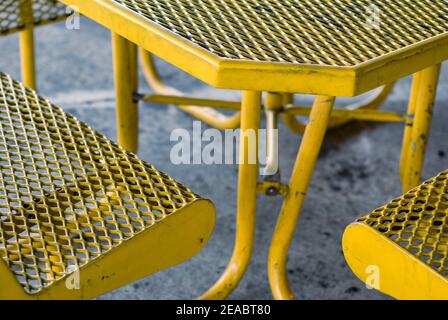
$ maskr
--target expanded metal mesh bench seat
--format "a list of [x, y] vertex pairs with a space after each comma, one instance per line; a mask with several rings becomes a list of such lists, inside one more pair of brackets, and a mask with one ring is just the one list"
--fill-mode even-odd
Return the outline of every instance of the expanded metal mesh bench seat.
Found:
[[[343, 238], [343, 248], [346, 259], [353, 272], [362, 280], [369, 284], [369, 278], [377, 275], [379, 290], [396, 298], [405, 299], [448, 299], [448, 171], [444, 171], [434, 178], [427, 181], [386, 205], [361, 218], [347, 228]], [[371, 274], [375, 269], [379, 273], [376, 275]]]
[[152, 273], [187, 260], [205, 246], [214, 227], [215, 213], [213, 203], [197, 195], [189, 189], [109, 140], [72, 116], [5, 74], [0, 73], [0, 299], [71, 299], [92, 298]]

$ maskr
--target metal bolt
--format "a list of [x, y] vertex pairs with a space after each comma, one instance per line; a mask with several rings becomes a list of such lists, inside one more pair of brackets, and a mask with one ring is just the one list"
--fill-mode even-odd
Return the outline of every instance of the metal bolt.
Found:
[[275, 187], [269, 187], [266, 192], [266, 195], [269, 196], [277, 196], [279, 193], [279, 189]]

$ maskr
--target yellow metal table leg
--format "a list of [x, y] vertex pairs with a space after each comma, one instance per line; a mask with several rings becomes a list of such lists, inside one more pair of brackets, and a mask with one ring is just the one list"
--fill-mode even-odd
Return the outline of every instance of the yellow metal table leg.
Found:
[[269, 254], [268, 265], [269, 280], [274, 297], [282, 300], [293, 299], [294, 297], [288, 283], [286, 271], [287, 254], [296, 226], [307, 190], [327, 128], [330, 118], [335, 99], [334, 97], [318, 96], [312, 108], [309, 122], [306, 128], [290, 181], [289, 190], [282, 207], [272, 241]]
[[420, 72], [415, 76], [408, 113], [409, 113], [409, 123], [407, 123], [404, 135], [401, 163], [400, 169], [404, 193], [421, 183], [420, 182], [427, 142], [429, 135], [432, 116], [436, 95], [438, 81], [440, 72], [440, 65], [436, 65]]
[[32, 4], [31, 0], [27, 0], [25, 1], [21, 1], [20, 10], [21, 14], [21, 18], [22, 24], [26, 27], [19, 33], [20, 49], [22, 81], [25, 86], [31, 88], [36, 89], [35, 62], [34, 30], [33, 25], [33, 15]]
[[[237, 207], [237, 225], [234, 251], [230, 261], [221, 278], [199, 299], [217, 300], [227, 298], [236, 287], [245, 273], [252, 254], [254, 237], [255, 223], [258, 168], [258, 130], [260, 125], [261, 105], [261, 93], [247, 91], [243, 93], [240, 147], [240, 154]], [[255, 135], [257, 141], [244, 138]]]
[[118, 143], [127, 150], [132, 152], [136, 152], [138, 148], [138, 103], [135, 98], [138, 88], [137, 49], [136, 45], [130, 42], [126, 39], [117, 34], [112, 33], [114, 71], [117, 111], [116, 115], [117, 119]]
[[407, 117], [403, 137], [402, 149], [400, 163], [400, 178], [403, 185], [404, 183], [404, 178], [407, 158], [412, 134], [412, 131], [415, 114], [416, 107], [419, 94], [421, 78], [422, 72], [414, 74], [408, 108], [407, 113]]
[[[349, 110], [359, 110], [357, 111], [363, 110], [367, 111], [372, 110], [376, 110], [380, 109], [389, 96], [392, 91], [394, 87], [395, 83], [391, 83], [393, 84], [386, 85], [382, 87], [372, 91], [370, 95], [361, 101], [353, 103], [344, 107], [344, 109]], [[328, 125], [328, 129], [336, 128], [346, 124], [351, 121], [349, 119], [339, 118], [333, 115]]]
[[[184, 105], [180, 105], [179, 108], [212, 126], [221, 129], [233, 129], [238, 127], [240, 123], [240, 111], [230, 116], [227, 116], [211, 108]], [[175, 89], [166, 85], [163, 81], [155, 66], [152, 55], [148, 51], [141, 49], [141, 55], [143, 70], [146, 79], [149, 85], [157, 94], [172, 95], [182, 95], [182, 93]]]

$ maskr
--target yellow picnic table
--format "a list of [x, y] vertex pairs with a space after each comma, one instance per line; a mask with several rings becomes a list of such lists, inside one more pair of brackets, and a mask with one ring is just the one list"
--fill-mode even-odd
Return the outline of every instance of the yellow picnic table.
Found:
[[[275, 299], [289, 299], [293, 297], [286, 276], [287, 253], [327, 127], [333, 121], [350, 118], [377, 121], [402, 121], [406, 124], [404, 134], [400, 175], [405, 191], [419, 184], [441, 62], [448, 59], [448, 7], [445, 1], [416, 0], [410, 1], [389, 0], [374, 4], [367, 0], [195, 0], [60, 0], [65, 4], [77, 8], [81, 13], [111, 30], [113, 37], [119, 143], [130, 151], [136, 151], [138, 144], [138, 101], [147, 101], [197, 105], [190, 112], [201, 116], [200, 107], [210, 106], [240, 111], [225, 126], [240, 125], [242, 131], [259, 129], [262, 106], [262, 92], [268, 93], [264, 107], [274, 120], [279, 113], [289, 122], [297, 115], [309, 115], [289, 185], [275, 185], [285, 197], [272, 242], [268, 261], [270, 283]], [[237, 285], [247, 268], [253, 247], [258, 171], [258, 164], [242, 160], [239, 169], [239, 181], [236, 240], [234, 253], [228, 266], [221, 278], [202, 298], [218, 299], [227, 297]], [[241, 103], [228, 103], [216, 100], [184, 98], [169, 90], [157, 95], [144, 95], [138, 92], [137, 69], [137, 47], [142, 48], [146, 68], [153, 85], [164, 88], [150, 61], [150, 54], [156, 55], [193, 76], [216, 88], [240, 90], [244, 93]], [[386, 86], [415, 72], [407, 116], [373, 110], [334, 109], [335, 97], [359, 95], [376, 88]], [[296, 93], [318, 95], [311, 110], [293, 105], [291, 96]], [[249, 151], [246, 141], [241, 139], [241, 159], [247, 159]], [[266, 191], [266, 181], [259, 185], [258, 190]]]

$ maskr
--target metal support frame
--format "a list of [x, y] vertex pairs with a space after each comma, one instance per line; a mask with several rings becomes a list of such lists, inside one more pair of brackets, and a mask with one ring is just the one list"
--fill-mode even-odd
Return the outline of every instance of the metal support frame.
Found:
[[240, 113], [238, 112], [231, 116], [227, 116], [217, 111], [210, 107], [202, 106], [190, 105], [186, 104], [194, 101], [188, 100], [181, 101], [178, 97], [182, 97], [182, 93], [174, 88], [168, 86], [164, 83], [155, 66], [152, 54], [145, 50], [140, 49], [144, 75], [146, 80], [151, 88], [159, 95], [166, 95], [177, 96], [178, 98], [173, 100], [179, 104], [179, 108], [189, 113], [208, 124], [220, 129], [233, 129], [238, 127], [240, 123]]
[[[252, 254], [254, 237], [257, 192], [269, 195], [281, 195], [285, 198], [271, 244], [268, 262], [269, 281], [275, 299], [292, 299], [294, 296], [288, 284], [286, 269], [288, 251], [326, 131], [331, 124], [342, 123], [352, 120], [361, 120], [391, 122], [407, 122], [404, 136], [401, 172], [404, 188], [417, 184], [420, 176], [431, 117], [440, 65], [430, 68], [416, 74], [408, 114], [404, 116], [393, 112], [383, 112], [375, 110], [391, 90], [385, 87], [369, 103], [365, 102], [366, 109], [351, 108], [345, 109], [334, 109], [335, 97], [318, 96], [312, 108], [292, 105], [292, 94], [268, 93], [265, 106], [269, 128], [276, 129], [279, 113], [285, 120], [300, 115], [309, 115], [309, 123], [300, 124], [305, 130], [289, 185], [283, 185], [280, 180], [257, 183], [258, 173], [258, 163], [252, 164], [248, 163], [249, 146], [245, 139], [244, 130], [259, 130], [262, 104], [262, 92], [244, 91], [242, 102], [192, 98], [179, 96], [178, 92], [164, 86], [153, 65], [151, 70], [152, 84], [156, 89], [156, 95], [138, 95], [137, 90], [137, 47], [120, 36], [113, 34], [113, 40], [117, 102], [117, 117], [119, 141], [127, 150], [136, 151], [138, 135], [138, 113], [137, 100], [159, 103], [173, 103], [182, 104], [187, 102], [197, 104], [194, 110], [208, 110], [208, 106], [232, 110], [241, 109], [241, 142], [238, 190], [237, 227], [234, 250], [228, 266], [220, 278], [200, 299], [223, 299], [228, 297], [241, 280], [248, 266]], [[268, 138], [268, 160], [278, 162], [269, 151], [273, 141]], [[146, 59], [152, 58], [146, 53]]]
[[[344, 108], [334, 109], [335, 97], [325, 96], [318, 96], [311, 109], [293, 104], [293, 94], [267, 93], [265, 106], [268, 127], [275, 129], [280, 115], [296, 128], [303, 128], [304, 134], [290, 181], [288, 186], [282, 184], [280, 180], [257, 183], [258, 173], [258, 163], [247, 163], [250, 150], [244, 134], [245, 130], [255, 130], [258, 134], [262, 104], [262, 93], [254, 91], [244, 91], [242, 102], [183, 97], [178, 91], [164, 85], [154, 66], [151, 55], [143, 50], [145, 73], [148, 80], [157, 93], [153, 95], [138, 95], [137, 62], [137, 47], [121, 36], [113, 34], [113, 44], [117, 100], [117, 116], [119, 143], [129, 150], [136, 151], [138, 136], [138, 100], [157, 103], [173, 103], [181, 105], [197, 104], [195, 107], [188, 106], [186, 110], [201, 119], [212, 117], [208, 123], [220, 127], [232, 127], [239, 124], [239, 113], [229, 118], [221, 118], [221, 113], [209, 114], [210, 107], [232, 110], [241, 110], [241, 143], [238, 188], [237, 215], [237, 227], [234, 250], [228, 266], [220, 278], [200, 299], [223, 299], [228, 297], [241, 280], [249, 264], [253, 249], [256, 209], [256, 197], [258, 192], [268, 195], [281, 195], [285, 198], [273, 236], [268, 259], [269, 282], [275, 299], [290, 299], [294, 297], [288, 283], [286, 269], [288, 251], [326, 131], [332, 126], [340, 125], [351, 120], [360, 120], [390, 122], [406, 122], [401, 163], [401, 176], [405, 189], [418, 183], [421, 172], [433, 106], [440, 65], [426, 69], [416, 74], [407, 117], [391, 112], [384, 112], [376, 110], [388, 95], [393, 86], [388, 86], [379, 89], [375, 96], [360, 103]], [[268, 158], [273, 163], [278, 161], [271, 153], [272, 141], [268, 136]], [[310, 116], [307, 124], [291, 120], [298, 115]]]
[[[332, 116], [328, 125], [329, 129], [337, 128], [353, 120], [359, 120], [377, 122], [386, 122], [403, 121], [403, 119], [400, 115], [389, 112], [388, 113], [376, 112], [386, 100], [394, 87], [394, 83], [391, 84], [375, 89], [368, 97], [358, 102], [336, 109]], [[306, 127], [306, 122], [296, 118], [297, 115], [308, 116], [310, 112], [310, 107], [301, 107], [293, 105], [293, 95], [289, 94], [285, 94], [284, 96], [286, 108], [286, 112], [282, 114], [282, 119], [286, 126], [292, 131], [298, 134], [303, 134]]]
[[426, 69], [416, 74], [414, 78], [409, 105], [408, 110], [408, 120], [406, 124], [403, 140], [402, 153], [400, 165], [400, 174], [404, 192], [408, 191], [420, 183], [426, 147], [429, 135], [436, 95], [437, 87], [441, 65], [437, 65]]
[[19, 34], [20, 51], [21, 63], [21, 67], [22, 81], [25, 86], [34, 89], [36, 89], [35, 44], [34, 46], [34, 28], [33, 19], [32, 0], [26, 0], [24, 1], [20, 1], [20, 18], [24, 27], [24, 28]]
[[207, 99], [188, 97], [172, 95], [148, 95], [146, 94], [139, 97], [144, 101], [149, 103], [166, 104], [174, 104], [178, 105], [185, 104], [194, 104], [196, 108], [203, 107], [209, 107], [229, 110], [240, 111], [241, 107], [241, 101], [227, 101], [221, 100]]
[[[265, 108], [268, 128], [277, 128], [279, 114], [285, 120], [287, 125], [295, 131], [304, 131], [303, 138], [289, 185], [283, 185], [278, 175], [278, 181], [267, 180], [257, 184], [258, 164], [247, 164], [249, 148], [245, 140], [241, 140], [241, 162], [239, 170], [237, 221], [237, 229], [233, 254], [227, 267], [221, 277], [200, 299], [224, 299], [228, 297], [241, 280], [249, 264], [253, 248], [257, 192], [267, 195], [280, 195], [285, 198], [272, 241], [269, 254], [268, 265], [269, 280], [273, 294], [276, 299], [290, 299], [294, 297], [287, 280], [286, 267], [288, 251], [326, 131], [332, 126], [338, 126], [352, 120], [360, 120], [378, 122], [406, 122], [401, 163], [401, 175], [405, 189], [419, 181], [433, 105], [440, 66], [435, 66], [416, 74], [409, 109], [407, 117], [397, 113], [376, 110], [390, 93], [392, 86], [386, 86], [377, 90], [373, 96], [360, 103], [344, 108], [334, 108], [335, 97], [318, 96], [311, 108], [293, 105], [293, 94], [267, 93]], [[138, 130], [137, 100], [155, 103], [186, 105], [196, 105], [187, 107], [188, 111], [201, 119], [212, 115], [209, 111], [210, 107], [231, 110], [241, 110], [241, 130], [259, 129], [262, 101], [260, 92], [244, 91], [242, 102], [194, 98], [181, 96], [179, 92], [164, 85], [154, 66], [151, 56], [144, 50], [145, 73], [156, 93], [152, 95], [137, 95], [136, 70], [136, 48], [125, 39], [114, 34], [114, 52], [119, 140], [128, 150], [136, 151]], [[271, 153], [272, 140], [268, 137], [268, 162], [279, 162]], [[224, 122], [217, 121], [222, 114], [217, 113], [207, 123], [221, 127]], [[298, 116], [309, 116], [309, 123], [301, 123], [294, 118]], [[191, 110], [202, 110], [199, 115]]]
[[334, 97], [318, 96], [310, 113], [310, 120], [305, 131], [297, 157], [289, 185], [289, 191], [287, 196], [284, 201], [271, 244], [268, 261], [268, 270], [271, 287], [273, 294], [276, 299], [292, 299], [293, 295], [289, 287], [286, 272], [286, 265], [288, 249], [291, 242], [306, 194], [307, 190], [327, 128], [335, 99]]
[[278, 130], [279, 114], [283, 108], [283, 98], [281, 94], [268, 92], [266, 98], [265, 108], [266, 124], [266, 164], [263, 170], [263, 175], [266, 177], [265, 180], [272, 181], [272, 177], [275, 177], [280, 183], [280, 178], [278, 152]]
[[[347, 121], [356, 120], [374, 122], [405, 122], [406, 117], [400, 114], [394, 112], [390, 112], [374, 110], [364, 110], [358, 109], [350, 110], [338, 108], [334, 108], [332, 115], [332, 119], [340, 119], [340, 121]], [[310, 108], [306, 107], [291, 105], [287, 105], [289, 106], [285, 106], [285, 111], [283, 111], [289, 115], [309, 116], [311, 111]]]
[[258, 159], [255, 155], [256, 163], [249, 163], [250, 142], [246, 141], [244, 132], [247, 130], [255, 130], [258, 144], [258, 130], [260, 126], [261, 104], [261, 93], [257, 92], [249, 92], [247, 91], [243, 93], [241, 125], [240, 156], [238, 187], [237, 216], [237, 227], [234, 251], [230, 261], [226, 269], [221, 277], [200, 299], [214, 300], [227, 298], [236, 287], [243, 276], [247, 268], [252, 254], [255, 228], [256, 202], [257, 191]]
[[[238, 112], [231, 116], [226, 116], [213, 109], [222, 109], [239, 111], [241, 107], [241, 103], [234, 101], [194, 98], [185, 96], [178, 90], [165, 84], [155, 65], [152, 54], [145, 50], [141, 49], [141, 57], [144, 75], [146, 80], [150, 87], [154, 90], [155, 94], [147, 94], [140, 96], [141, 100], [151, 103], [173, 104], [178, 106], [183, 110], [212, 126], [221, 129], [232, 129], [238, 127], [240, 119], [240, 113]], [[328, 125], [329, 129], [335, 128], [354, 120], [358, 120], [376, 122], [397, 122], [404, 121], [404, 117], [398, 113], [377, 111], [388, 97], [394, 86], [394, 82], [392, 84], [384, 86], [373, 91], [371, 95], [359, 102], [340, 108], [336, 109]], [[266, 103], [268, 104], [271, 95], [278, 95], [277, 98], [282, 97], [282, 109], [277, 110], [286, 126], [292, 131], [299, 134], [304, 134], [306, 123], [296, 118], [296, 116], [309, 116], [311, 108], [307, 106], [298, 106], [293, 104], [293, 99], [294, 95], [289, 93], [279, 94], [268, 93]]]
[[116, 121], [117, 121], [118, 142], [127, 150], [131, 152], [136, 152], [138, 148], [138, 102], [135, 98], [138, 88], [137, 46], [126, 39], [115, 33], [112, 33], [114, 71], [117, 111]]
[[[335, 98], [325, 97], [318, 97], [310, 115], [310, 121], [306, 127], [305, 132], [292, 175], [287, 196], [283, 205], [272, 241], [268, 261], [268, 269], [271, 288], [275, 298], [287, 300], [295, 298], [288, 284], [286, 268], [288, 249], [292, 239], [315, 164], [325, 132], [330, 123], [330, 114]], [[406, 191], [418, 185], [420, 180], [435, 100], [438, 80], [441, 66], [437, 65], [419, 72], [415, 76], [409, 106], [408, 115], [404, 117], [388, 112], [369, 111], [367, 114], [370, 120], [376, 119], [379, 121], [406, 122], [404, 135], [400, 171], [404, 191]], [[347, 110], [333, 109], [332, 116], [343, 118], [348, 117], [363, 119], [362, 111], [352, 111], [347, 115]], [[292, 113], [299, 114], [304, 112], [303, 108], [289, 107]]]

